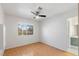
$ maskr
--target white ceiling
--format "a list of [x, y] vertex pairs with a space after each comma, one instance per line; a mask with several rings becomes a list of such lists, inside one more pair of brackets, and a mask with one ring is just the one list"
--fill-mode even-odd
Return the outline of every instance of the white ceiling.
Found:
[[60, 13], [66, 12], [71, 10], [75, 10], [73, 9], [77, 8], [77, 4], [73, 3], [7, 3], [5, 4], [6, 3], [2, 4], [3, 9], [5, 13], [10, 15], [17, 16], [24, 18], [27, 18], [32, 19], [33, 16], [31, 12], [32, 11], [36, 10], [38, 6], [41, 6], [43, 9], [41, 13], [42, 14], [46, 14], [48, 18], [49, 17], [50, 17]]

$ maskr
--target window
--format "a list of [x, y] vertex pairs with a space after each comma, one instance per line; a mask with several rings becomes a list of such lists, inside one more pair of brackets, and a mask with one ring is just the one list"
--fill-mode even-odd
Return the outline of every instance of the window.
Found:
[[18, 35], [32, 35], [33, 33], [33, 26], [28, 24], [24, 24], [26, 23], [22, 24], [18, 24]]

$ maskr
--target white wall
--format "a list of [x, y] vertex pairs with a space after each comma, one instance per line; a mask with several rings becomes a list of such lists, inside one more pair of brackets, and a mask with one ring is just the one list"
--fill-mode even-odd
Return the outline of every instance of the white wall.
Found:
[[1, 28], [0, 33], [0, 50], [2, 48], [3, 36], [2, 28], [3, 20], [3, 14], [1, 4], [0, 7], [0, 30]]
[[3, 24], [4, 19], [3, 21], [4, 17], [4, 14], [0, 3], [0, 24]]
[[77, 15], [78, 14], [74, 11], [70, 11], [68, 12], [56, 15], [55, 16], [50, 18], [49, 20], [49, 18], [44, 21], [40, 24], [42, 24], [41, 27], [42, 25], [41, 29], [42, 27], [41, 34], [41, 40], [42, 42], [54, 47], [64, 50], [66, 50], [66, 52], [69, 46], [69, 41], [68, 37], [69, 39], [67, 28], [67, 19], [73, 16]]
[[0, 3], [0, 55], [3, 55], [4, 47], [4, 31], [3, 27], [4, 21], [4, 14]]
[[[5, 18], [6, 32], [6, 49], [10, 48], [14, 48], [15, 47], [24, 45], [37, 42], [39, 41], [39, 29], [38, 22], [32, 20], [20, 18], [18, 17], [6, 15]], [[18, 35], [18, 30], [17, 26], [19, 23], [23, 23], [32, 24], [34, 29], [34, 34], [33, 35], [19, 36]]]
[[0, 50], [3, 50], [3, 24], [0, 24]]

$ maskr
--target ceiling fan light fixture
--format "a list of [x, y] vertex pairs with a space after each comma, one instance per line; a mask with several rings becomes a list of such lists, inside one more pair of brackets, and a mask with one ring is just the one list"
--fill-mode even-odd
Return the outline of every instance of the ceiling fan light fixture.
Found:
[[32, 18], [34, 19], [39, 19], [40, 17], [39, 16], [35, 16], [35, 17]]
[[36, 16], [36, 19], [40, 18], [38, 17], [40, 16]]

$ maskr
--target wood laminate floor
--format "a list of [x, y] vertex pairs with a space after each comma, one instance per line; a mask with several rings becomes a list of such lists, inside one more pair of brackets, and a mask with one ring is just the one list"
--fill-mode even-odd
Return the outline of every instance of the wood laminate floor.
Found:
[[35, 43], [27, 45], [26, 45], [19, 47], [13, 48], [5, 50], [4, 55], [5, 56], [72, 56], [74, 55], [68, 52], [63, 51], [50, 46], [43, 43], [38, 42], [40, 43]]

